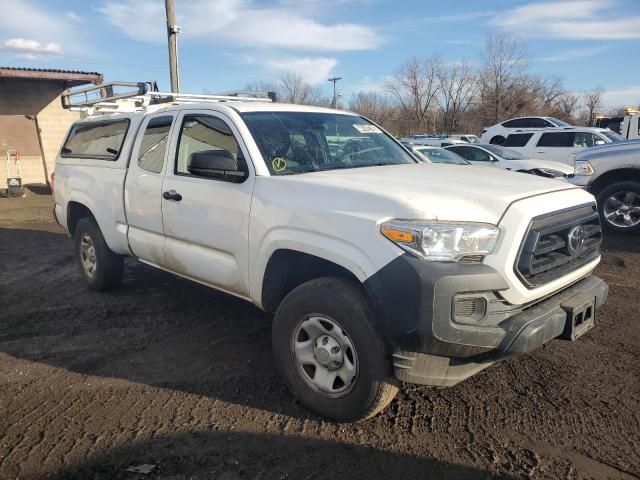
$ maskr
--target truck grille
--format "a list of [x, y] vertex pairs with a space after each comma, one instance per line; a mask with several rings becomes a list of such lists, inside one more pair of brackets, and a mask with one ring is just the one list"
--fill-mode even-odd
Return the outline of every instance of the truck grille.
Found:
[[561, 211], [534, 218], [526, 235], [515, 265], [515, 272], [528, 288], [535, 288], [554, 280], [583, 266], [599, 256], [599, 249], [602, 239], [602, 233], [598, 213], [595, 205], [588, 205]]

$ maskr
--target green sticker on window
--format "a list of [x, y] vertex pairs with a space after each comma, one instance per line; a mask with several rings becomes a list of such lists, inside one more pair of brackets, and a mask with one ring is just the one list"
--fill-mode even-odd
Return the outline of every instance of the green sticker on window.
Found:
[[272, 163], [272, 167], [274, 171], [279, 172], [285, 169], [286, 167], [286, 161], [281, 157], [277, 157], [273, 159]]

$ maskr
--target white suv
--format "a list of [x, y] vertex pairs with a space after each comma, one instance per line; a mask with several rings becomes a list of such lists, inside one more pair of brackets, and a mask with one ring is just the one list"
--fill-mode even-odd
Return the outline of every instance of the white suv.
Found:
[[[507, 356], [529, 352], [558, 337], [572, 340], [594, 327], [595, 309], [605, 301], [609, 287], [592, 273], [600, 259], [601, 230], [593, 196], [579, 187], [542, 178], [480, 167], [422, 163], [390, 135], [362, 116], [342, 111], [227, 96], [193, 97], [153, 92], [135, 95], [126, 106], [104, 98], [101, 108], [72, 126], [56, 160], [55, 217], [74, 239], [80, 274], [91, 289], [102, 290], [118, 286], [126, 256], [241, 298], [273, 314], [272, 340], [275, 362], [291, 392], [311, 410], [338, 421], [350, 421], [373, 416], [393, 399], [400, 381], [439, 386], [452, 386]], [[81, 90], [89, 97], [87, 90], [114, 91], [113, 84]]]
[[607, 129], [588, 127], [563, 127], [565, 128], [528, 130], [517, 131], [508, 135], [503, 146], [517, 151], [528, 157], [557, 162], [573, 165], [575, 155], [586, 148], [624, 140], [621, 136]]
[[521, 129], [548, 128], [567, 127], [571, 125], [559, 119], [551, 117], [523, 117], [513, 118], [489, 127], [483, 129], [481, 137], [481, 143], [486, 143], [502, 145], [508, 135], [516, 130]]

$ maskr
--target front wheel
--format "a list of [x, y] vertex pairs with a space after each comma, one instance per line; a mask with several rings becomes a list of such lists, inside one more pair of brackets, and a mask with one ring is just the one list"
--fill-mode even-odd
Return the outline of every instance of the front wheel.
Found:
[[602, 222], [610, 230], [627, 233], [635, 233], [640, 232], [640, 183], [631, 181], [615, 183], [603, 189], [597, 196], [597, 203]]
[[397, 382], [392, 374], [390, 356], [383, 338], [373, 323], [373, 312], [368, 300], [360, 288], [348, 279], [326, 277], [310, 281], [296, 288], [285, 297], [274, 318], [272, 337], [273, 350], [278, 367], [292, 393], [309, 409], [325, 417], [338, 421], [357, 421], [373, 416], [386, 407], [397, 394]]
[[505, 140], [506, 140], [504, 136], [500, 135], [495, 135], [497, 136], [492, 137], [489, 144], [500, 145], [504, 144]]

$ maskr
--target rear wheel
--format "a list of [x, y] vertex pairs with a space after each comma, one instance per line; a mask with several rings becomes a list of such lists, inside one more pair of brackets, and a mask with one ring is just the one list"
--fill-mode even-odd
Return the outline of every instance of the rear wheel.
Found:
[[490, 141], [490, 144], [498, 145], [502, 145], [505, 141], [506, 140], [504, 136], [499, 135], [493, 136]]
[[95, 290], [102, 291], [117, 286], [121, 281], [123, 274], [124, 258], [110, 250], [106, 243], [98, 225], [93, 218], [87, 217], [81, 219], [77, 224], [74, 236], [75, 240], [76, 252], [81, 273], [89, 287]]
[[390, 356], [383, 338], [373, 323], [373, 313], [368, 300], [360, 288], [351, 281], [339, 278], [322, 278], [307, 282], [290, 292], [280, 305], [274, 319], [272, 339], [274, 353], [278, 367], [292, 393], [310, 410], [336, 421], [357, 421], [373, 416], [390, 403], [397, 393], [397, 382], [392, 374]]
[[605, 188], [598, 194], [597, 201], [599, 211], [603, 225], [614, 231], [629, 233], [636, 233], [640, 231], [640, 183], [629, 181], [615, 183]]

